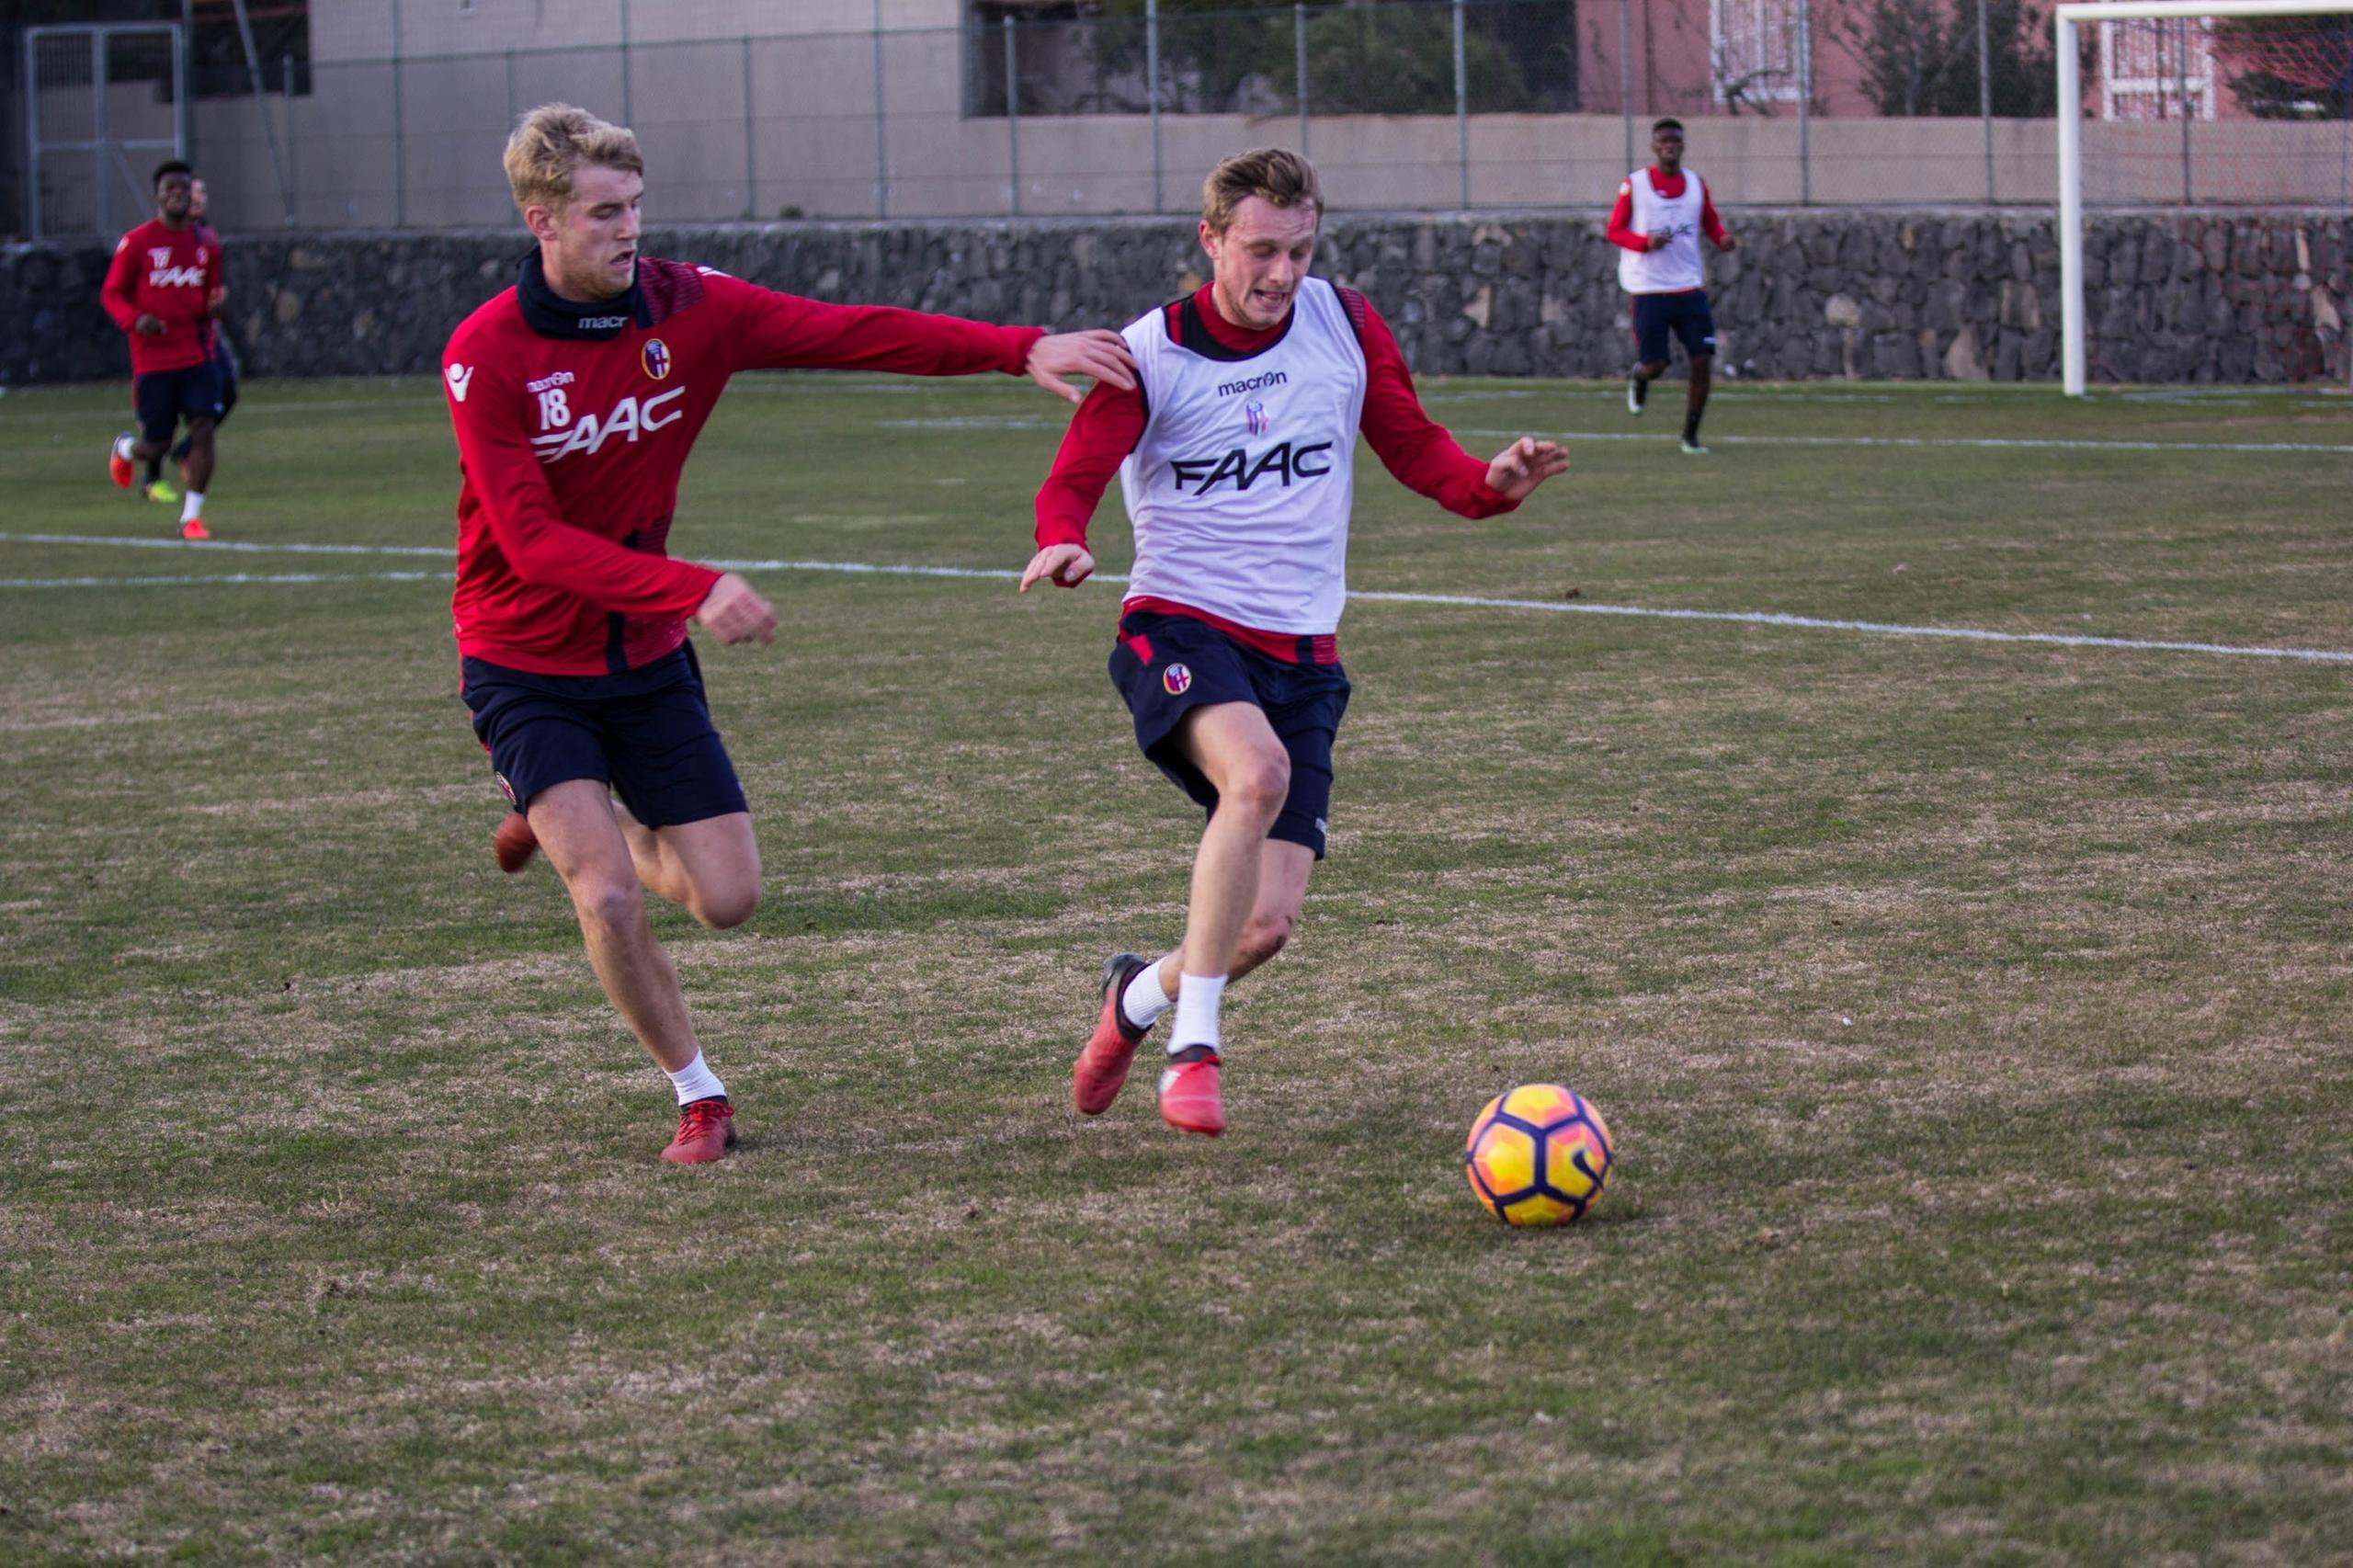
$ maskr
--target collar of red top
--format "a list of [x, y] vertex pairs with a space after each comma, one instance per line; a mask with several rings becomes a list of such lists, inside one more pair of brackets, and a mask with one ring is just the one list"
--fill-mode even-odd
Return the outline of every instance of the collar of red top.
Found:
[[1685, 190], [1688, 175], [1679, 172], [1671, 176], [1665, 174], [1654, 165], [1646, 170], [1655, 193], [1669, 199], [1679, 198]]
[[642, 282], [642, 258], [629, 291], [610, 300], [583, 303], [559, 295], [546, 280], [540, 254], [536, 246], [523, 256], [517, 267], [517, 301], [527, 325], [540, 335], [561, 339], [606, 340], [618, 336], [630, 324], [651, 327], [653, 322]]
[[1253, 353], [1271, 346], [1287, 333], [1297, 307], [1295, 297], [1290, 312], [1287, 312], [1283, 320], [1271, 328], [1256, 330], [1234, 324], [1221, 314], [1215, 303], [1212, 284], [1203, 284], [1189, 300], [1201, 328], [1222, 347], [1245, 354]]

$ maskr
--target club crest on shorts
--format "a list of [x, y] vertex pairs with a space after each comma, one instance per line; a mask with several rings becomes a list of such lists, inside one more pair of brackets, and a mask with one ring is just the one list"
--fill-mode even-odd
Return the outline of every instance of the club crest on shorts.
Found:
[[1162, 676], [1162, 683], [1165, 691], [1173, 696], [1184, 694], [1192, 683], [1192, 676], [1188, 667], [1180, 663], [1166, 665]]
[[513, 787], [503, 773], [494, 771], [494, 778], [511, 805], [520, 810], [520, 804]]
[[1267, 433], [1270, 423], [1263, 402], [1254, 399], [1245, 405], [1245, 426], [1252, 436], [1262, 436]]
[[648, 339], [642, 348], [642, 368], [649, 378], [658, 381], [667, 378], [675, 362], [673, 357], [664, 341], [658, 338]]

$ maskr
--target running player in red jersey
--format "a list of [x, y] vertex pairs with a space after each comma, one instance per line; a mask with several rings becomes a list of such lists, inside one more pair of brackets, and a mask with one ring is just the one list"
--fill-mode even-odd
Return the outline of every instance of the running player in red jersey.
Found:
[[1126, 327], [1139, 386], [1099, 385], [1077, 412], [1036, 506], [1036, 551], [1020, 583], [1074, 586], [1094, 570], [1086, 530], [1110, 476], [1119, 473], [1137, 546], [1109, 666], [1144, 755], [1211, 814], [1195, 858], [1183, 944], [1155, 962], [1124, 952], [1107, 960], [1099, 1021], [1074, 1067], [1074, 1103], [1086, 1115], [1105, 1112], [1120, 1092], [1137, 1048], [1162, 1014], [1176, 1010], [1158, 1098], [1163, 1118], [1178, 1130], [1212, 1136], [1223, 1131], [1219, 1014], [1224, 985], [1270, 959], [1292, 934], [1313, 863], [1324, 854], [1334, 741], [1351, 690], [1336, 653], [1357, 434], [1404, 485], [1467, 518], [1506, 513], [1569, 463], [1560, 446], [1523, 437], [1489, 461], [1473, 459], [1424, 413], [1394, 337], [1363, 295], [1309, 275], [1323, 209], [1314, 168], [1298, 153], [1267, 148], [1226, 160], [1207, 177], [1199, 238], [1213, 267], [1211, 283]]
[[1654, 123], [1654, 165], [1631, 174], [1620, 185], [1605, 236], [1622, 252], [1618, 260], [1621, 285], [1629, 295], [1638, 361], [1628, 376], [1628, 410], [1638, 416], [1645, 409], [1650, 382], [1667, 369], [1671, 333], [1684, 344], [1690, 368], [1680, 452], [1691, 456], [1708, 455], [1698, 432], [1709, 396], [1717, 335], [1704, 288], [1704, 267], [1698, 237], [1702, 232], [1722, 252], [1736, 249], [1739, 242], [1724, 229], [1704, 181], [1683, 165], [1684, 134], [1680, 121], [1668, 117]]
[[213, 432], [222, 403], [211, 355], [211, 327], [225, 285], [217, 239], [195, 222], [192, 210], [193, 176], [189, 165], [175, 160], [159, 165], [153, 179], [159, 215], [119, 240], [102, 290], [102, 305], [130, 338], [139, 430], [118, 437], [110, 453], [109, 472], [118, 487], [131, 488], [136, 462], [148, 464], [151, 480], [180, 422], [185, 418], [190, 441], [179, 533], [191, 540], [210, 537], [200, 517], [214, 462]]
[[1132, 387], [1132, 364], [1115, 333], [1056, 335], [896, 310], [822, 304], [638, 253], [643, 162], [632, 133], [569, 106], [551, 104], [525, 116], [504, 155], [514, 198], [538, 244], [521, 262], [517, 283], [476, 310], [449, 339], [442, 371], [461, 461], [455, 622], [465, 703], [513, 808], [493, 843], [502, 869], [515, 872], [542, 848], [570, 893], [593, 967], [616, 1009], [671, 1080], [681, 1112], [664, 1160], [714, 1161], [734, 1142], [732, 1104], [703, 1056], [673, 964], [646, 923], [642, 889], [677, 903], [712, 929], [748, 919], [760, 894], [759, 854], [743, 791], [710, 715], [688, 622], [724, 643], [773, 641], [778, 614], [744, 577], [671, 558], [665, 551], [683, 463], [731, 373], [747, 369], [836, 368], [938, 375], [1023, 373], [1075, 403], [1070, 374]]

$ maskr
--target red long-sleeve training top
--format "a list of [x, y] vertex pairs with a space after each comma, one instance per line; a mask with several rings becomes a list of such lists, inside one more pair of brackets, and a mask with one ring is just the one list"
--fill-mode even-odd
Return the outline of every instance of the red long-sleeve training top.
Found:
[[[126, 233], [118, 244], [101, 290], [101, 305], [129, 337], [133, 376], [186, 369], [204, 363], [210, 354], [211, 328], [210, 303], [213, 290], [225, 283], [219, 242], [210, 229], [195, 222], [176, 230], [157, 218]], [[161, 335], [142, 335], [132, 325], [142, 313], [155, 316], [166, 328]]]
[[[1649, 236], [1631, 229], [1632, 198], [1630, 185], [1622, 184], [1608, 219], [1605, 236], [1611, 243], [1637, 253], [1648, 253]], [[1701, 181], [1700, 228], [1721, 250], [1729, 238], [1705, 182]], [[1686, 176], [1679, 173], [1670, 177], [1653, 166], [1642, 171], [1650, 180], [1656, 194], [1670, 200], [1681, 198], [1686, 187]]]
[[1020, 374], [1042, 329], [1002, 326], [891, 308], [826, 304], [767, 290], [704, 268], [647, 258], [639, 261], [637, 308], [627, 295], [598, 325], [620, 330], [607, 338], [549, 335], [535, 329], [512, 287], [485, 303], [454, 332], [444, 356], [444, 381], [460, 459], [455, 631], [461, 654], [546, 676], [620, 674], [672, 652], [721, 574], [665, 553], [684, 461], [730, 375], [745, 369], [819, 368], [949, 376], [992, 370]]

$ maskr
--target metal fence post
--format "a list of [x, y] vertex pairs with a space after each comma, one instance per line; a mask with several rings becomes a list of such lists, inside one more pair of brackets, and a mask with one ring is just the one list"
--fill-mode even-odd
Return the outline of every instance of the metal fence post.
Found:
[[2181, 156], [2184, 205], [2194, 204], [2191, 143], [2191, 106], [2188, 94], [2188, 24], [2187, 18], [2177, 18], [2174, 23], [2177, 45], [2177, 100], [2181, 112]]
[[1306, 8], [1303, 3], [1294, 3], [1294, 40], [1296, 92], [1299, 124], [1299, 151], [1304, 156], [1309, 151], [1309, 119], [1307, 25]]
[[1993, 206], [1997, 200], [1992, 105], [1988, 7], [1989, 0], [1977, 0], [1977, 40], [1980, 79], [1981, 119], [1983, 122], [1987, 203]]
[[1801, 205], [1811, 205], [1810, 122], [1811, 106], [1811, 0], [1799, 0], [1798, 13], [1799, 81], [1798, 126]]
[[759, 215], [756, 193], [756, 172], [753, 52], [753, 40], [748, 34], [743, 40], [743, 83], [745, 170], [745, 217], [756, 221]]
[[27, 149], [25, 187], [27, 233], [36, 242], [43, 238], [40, 207], [40, 133], [38, 90], [38, 28], [24, 34], [23, 56], [25, 145]]
[[620, 46], [621, 74], [622, 123], [625, 127], [631, 122], [632, 86], [631, 62], [631, 24], [629, 0], [619, 0]]
[[396, 2], [391, 8], [392, 40], [392, 153], [395, 210], [394, 221], [396, 228], [405, 224], [405, 179], [402, 92], [400, 7]]
[[1459, 206], [1466, 210], [1471, 206], [1467, 110], [1467, 87], [1464, 0], [1452, 0], [1452, 43], [1459, 176]]
[[1152, 155], [1152, 210], [1155, 213], [1162, 211], [1163, 156], [1160, 102], [1159, 12], [1157, 0], [1145, 0], [1147, 93]]
[[876, 156], [876, 214], [878, 218], [887, 217], [888, 170], [886, 142], [886, 111], [884, 104], [884, 51], [881, 0], [874, 0], [872, 14], [872, 43]]
[[1635, 140], [1631, 85], [1631, 0], [1619, 0], [1620, 85], [1624, 146], [1624, 167], [1631, 171], [1635, 165]]
[[281, 85], [283, 117], [287, 138], [286, 203], [286, 222], [292, 227], [299, 220], [299, 142], [294, 130], [295, 91], [293, 83], [294, 62], [290, 54], [281, 54]]
[[91, 36], [91, 76], [94, 142], [92, 166], [96, 198], [95, 208], [100, 235], [118, 231], [111, 219], [114, 172], [110, 165], [110, 129], [107, 111], [106, 92], [108, 63], [107, 58], [107, 31], [97, 28]]
[[1017, 70], [1014, 17], [1008, 13], [1001, 18], [1003, 30], [1005, 85], [1008, 143], [1010, 209], [1014, 216], [1020, 214], [1020, 177], [1018, 153], [1017, 108]]

